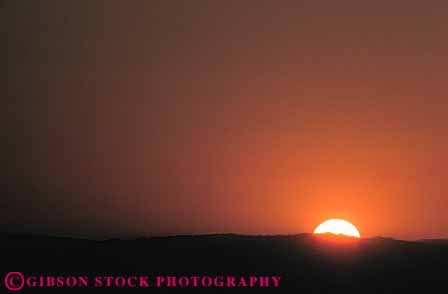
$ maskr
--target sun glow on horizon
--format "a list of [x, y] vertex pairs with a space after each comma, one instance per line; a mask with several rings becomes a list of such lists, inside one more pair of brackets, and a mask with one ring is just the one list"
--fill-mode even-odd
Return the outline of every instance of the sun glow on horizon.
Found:
[[353, 237], [360, 238], [360, 234], [358, 230], [354, 225], [347, 221], [342, 219], [329, 219], [318, 225], [314, 231], [314, 234], [318, 234], [329, 233], [337, 235], [343, 235]]

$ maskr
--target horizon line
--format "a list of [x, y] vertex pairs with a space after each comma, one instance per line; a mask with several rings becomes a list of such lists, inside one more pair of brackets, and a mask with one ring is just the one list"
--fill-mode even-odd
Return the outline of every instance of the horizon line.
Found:
[[[252, 233], [254, 234], [246, 233], [220, 232], [200, 233], [160, 234], [138, 235], [130, 237], [115, 237], [111, 236], [105, 237], [98, 237], [67, 234], [60, 234], [24, 232], [4, 231], [0, 231], [0, 236], [6, 235], [42, 237], [74, 239], [90, 241], [103, 241], [116, 240], [129, 241], [142, 239], [186, 237], [200, 237], [223, 236], [257, 237], [291, 237], [303, 235], [308, 235], [312, 236], [317, 235], [312, 232], [290, 233], [281, 233], [277, 234], [273, 233]], [[443, 241], [448, 241], [448, 237], [429, 238], [407, 239], [402, 239], [394, 237], [379, 235], [374, 236], [357, 238], [361, 240], [385, 239], [408, 242]], [[331, 233], [325, 233], [330, 235], [339, 236]], [[343, 234], [341, 237], [346, 237]]]

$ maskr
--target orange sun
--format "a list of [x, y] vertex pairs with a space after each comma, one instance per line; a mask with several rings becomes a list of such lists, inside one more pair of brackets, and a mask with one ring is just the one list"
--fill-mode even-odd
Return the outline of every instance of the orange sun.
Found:
[[317, 227], [314, 231], [314, 234], [330, 233], [332, 234], [339, 235], [343, 235], [353, 237], [360, 238], [360, 234], [358, 230], [354, 225], [349, 222], [345, 220], [339, 219], [330, 219], [325, 221], [319, 225]]

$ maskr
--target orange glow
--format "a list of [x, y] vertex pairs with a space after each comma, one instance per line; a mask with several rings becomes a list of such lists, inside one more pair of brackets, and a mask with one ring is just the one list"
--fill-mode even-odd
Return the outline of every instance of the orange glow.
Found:
[[360, 238], [360, 234], [358, 230], [354, 225], [347, 221], [340, 219], [329, 219], [322, 223], [314, 230], [314, 234], [331, 233], [337, 235], [344, 235], [353, 237]]

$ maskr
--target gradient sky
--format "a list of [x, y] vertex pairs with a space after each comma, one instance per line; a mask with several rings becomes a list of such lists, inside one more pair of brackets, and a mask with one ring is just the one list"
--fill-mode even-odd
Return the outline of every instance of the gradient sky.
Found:
[[123, 236], [225, 232], [259, 234], [276, 234], [310, 232], [323, 220], [333, 217], [344, 218], [354, 223], [364, 236], [382, 235], [408, 239], [448, 237], [448, 5], [446, 1], [314, 1], [11, 1], [0, 1], [2, 101], [2, 194], [0, 201], [0, 227], [4, 230], [87, 236]]

